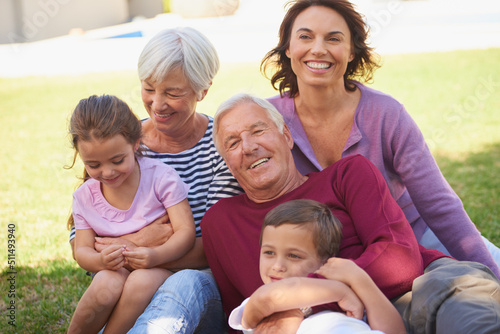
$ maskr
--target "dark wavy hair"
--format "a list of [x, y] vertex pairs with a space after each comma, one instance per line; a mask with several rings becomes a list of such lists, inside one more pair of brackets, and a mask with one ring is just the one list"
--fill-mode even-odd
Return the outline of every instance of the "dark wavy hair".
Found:
[[337, 12], [343, 17], [346, 22], [351, 34], [351, 41], [355, 58], [348, 65], [344, 77], [344, 85], [347, 90], [352, 91], [356, 90], [356, 85], [351, 81], [355, 79], [365, 82], [372, 81], [374, 71], [380, 67], [380, 58], [366, 42], [368, 35], [368, 27], [365, 23], [361, 14], [357, 12], [352, 4], [346, 0], [296, 0], [289, 2], [285, 5], [288, 9], [281, 24], [279, 31], [279, 41], [277, 46], [266, 54], [261, 63], [261, 72], [269, 79], [266, 73], [270, 67], [276, 68], [276, 72], [270, 78], [272, 86], [282, 94], [288, 89], [290, 97], [294, 97], [298, 92], [297, 78], [291, 67], [291, 60], [286, 56], [286, 52], [289, 47], [291, 36], [291, 30], [297, 16], [306, 9], [313, 6], [321, 6], [330, 8]]

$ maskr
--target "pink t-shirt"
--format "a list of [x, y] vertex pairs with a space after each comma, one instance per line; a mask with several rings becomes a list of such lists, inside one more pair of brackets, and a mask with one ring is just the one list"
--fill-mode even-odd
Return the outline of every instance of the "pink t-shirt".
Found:
[[173, 168], [157, 160], [143, 157], [138, 157], [141, 175], [138, 189], [131, 207], [127, 210], [121, 210], [114, 207], [107, 202], [102, 193], [99, 181], [92, 179], [88, 180], [73, 193], [73, 215], [76, 229], [93, 229], [97, 235], [115, 237], [135, 232], [146, 226], [166, 213], [166, 208], [179, 203], [187, 197], [189, 186], [183, 182]]

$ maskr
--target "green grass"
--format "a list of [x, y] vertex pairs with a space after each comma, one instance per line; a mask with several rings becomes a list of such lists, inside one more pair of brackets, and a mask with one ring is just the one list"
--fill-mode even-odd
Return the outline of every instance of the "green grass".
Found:
[[[18, 328], [9, 327], [6, 315], [0, 321], [0, 332], [64, 333], [77, 302], [90, 280], [71, 258], [65, 222], [69, 213], [71, 198], [81, 168], [67, 170], [62, 167], [72, 162], [72, 153], [66, 133], [68, 116], [79, 100], [93, 94], [114, 94], [125, 100], [142, 117], [146, 116], [140, 100], [139, 83], [134, 72], [121, 72], [76, 76], [36, 77], [12, 79], [0, 78], [0, 122], [1, 126], [0, 165], [0, 246], [5, 250], [0, 253], [0, 296], [0, 309], [5, 310], [11, 300], [8, 296], [10, 271], [7, 266], [8, 224], [15, 224], [16, 318]], [[469, 214], [483, 234], [500, 246], [500, 178], [500, 112], [499, 86], [500, 68], [496, 61], [500, 58], [500, 49], [428, 54], [388, 56], [384, 58], [384, 65], [375, 75], [374, 87], [390, 94], [403, 102], [421, 128], [444, 174], [462, 199]], [[233, 65], [224, 64], [205, 100], [199, 104], [199, 112], [212, 114], [220, 102], [238, 92], [245, 91], [264, 97], [276, 94], [267, 80], [260, 75], [258, 63]]]

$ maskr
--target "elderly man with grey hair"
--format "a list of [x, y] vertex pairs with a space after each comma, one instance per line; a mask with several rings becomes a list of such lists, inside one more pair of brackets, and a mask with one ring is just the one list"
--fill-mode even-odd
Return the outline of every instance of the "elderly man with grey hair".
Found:
[[[205, 253], [220, 290], [224, 309], [227, 315], [262, 284], [259, 273], [259, 236], [265, 214], [281, 203], [296, 199], [307, 198], [326, 204], [343, 225], [343, 236], [338, 257], [350, 259], [366, 271], [386, 296], [393, 301], [403, 318], [407, 331], [411, 333], [500, 333], [500, 282], [487, 266], [473, 262], [460, 262], [436, 250], [426, 249], [419, 245], [404, 214], [390, 194], [386, 183], [379, 171], [370, 161], [360, 155], [344, 158], [320, 172], [302, 175], [295, 166], [291, 151], [294, 143], [291, 135], [281, 116], [269, 102], [243, 93], [230, 99], [220, 106], [214, 118], [214, 140], [216, 147], [245, 193], [229, 198], [222, 199], [208, 210], [202, 221], [203, 242]], [[274, 313], [270, 304], [267, 315], [260, 327], [263, 333], [267, 327], [284, 326], [293, 333], [304, 317], [297, 309]], [[343, 279], [336, 267], [329, 262], [316, 272], [328, 279]]]

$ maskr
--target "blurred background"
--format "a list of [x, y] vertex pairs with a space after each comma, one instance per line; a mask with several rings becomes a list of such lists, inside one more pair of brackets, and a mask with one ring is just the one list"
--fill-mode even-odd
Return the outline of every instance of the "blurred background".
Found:
[[[33, 75], [48, 75], [134, 69], [140, 51], [149, 38], [161, 29], [179, 26], [191, 26], [202, 31], [215, 45], [223, 62], [236, 62], [258, 61], [276, 44], [278, 28], [285, 11], [286, 0], [58, 0], [0, 0], [0, 76], [7, 77]], [[365, 16], [371, 30], [372, 44], [380, 54], [410, 53], [484, 48], [500, 46], [500, 0], [355, 0], [352, 1]]]

